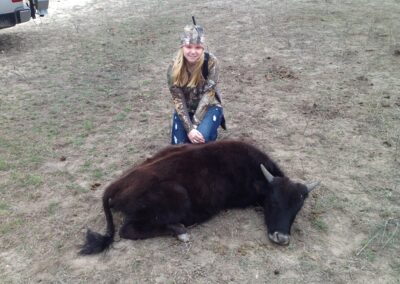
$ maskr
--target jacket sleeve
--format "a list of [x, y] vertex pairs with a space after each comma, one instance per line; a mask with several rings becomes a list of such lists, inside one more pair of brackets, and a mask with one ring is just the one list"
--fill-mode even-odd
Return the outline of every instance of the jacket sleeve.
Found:
[[209, 70], [208, 77], [206, 81], [202, 92], [204, 93], [195, 112], [193, 119], [193, 122], [196, 126], [199, 125], [208, 109], [209, 105], [215, 105], [217, 100], [216, 101], [217, 84], [219, 76], [219, 71], [217, 59], [213, 56], [210, 61], [208, 66]]
[[187, 105], [182, 89], [178, 87], [173, 85], [172, 78], [172, 65], [170, 65], [168, 69], [167, 75], [167, 79], [170, 92], [172, 96], [173, 103], [176, 111], [181, 121], [182, 122], [187, 133], [189, 133], [194, 127], [192, 123], [188, 112]]

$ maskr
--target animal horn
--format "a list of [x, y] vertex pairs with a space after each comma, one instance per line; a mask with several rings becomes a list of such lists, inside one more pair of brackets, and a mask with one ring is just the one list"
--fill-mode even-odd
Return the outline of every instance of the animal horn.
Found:
[[318, 182], [313, 182], [306, 185], [306, 186], [308, 190], [308, 192], [310, 192], [316, 187], [320, 184], [320, 181], [316, 181]]
[[260, 164], [261, 169], [264, 175], [268, 181], [268, 182], [272, 182], [274, 178], [274, 176], [267, 170], [263, 164]]

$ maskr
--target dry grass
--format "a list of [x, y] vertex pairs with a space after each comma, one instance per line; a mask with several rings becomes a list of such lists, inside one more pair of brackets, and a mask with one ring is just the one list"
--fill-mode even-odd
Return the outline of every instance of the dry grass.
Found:
[[[397, 283], [400, 277], [399, 240], [400, 97], [396, 90], [400, 81], [398, 46], [400, 42], [398, 16], [400, 9], [398, 1], [244, 1], [119, 1], [115, 4], [68, 1], [51, 3], [50, 17], [0, 32], [0, 275], [3, 283], [266, 283], [366, 283]], [[160, 238], [134, 242], [120, 239], [106, 254], [90, 257], [78, 257], [77, 252], [88, 226], [97, 231], [105, 229], [100, 200], [102, 189], [125, 169], [149, 156], [169, 142], [169, 126], [172, 107], [165, 80], [166, 68], [176, 48], [180, 31], [193, 12], [205, 27], [210, 49], [221, 61], [221, 83], [229, 130], [221, 133], [221, 138], [243, 138], [252, 140], [271, 154], [292, 178], [300, 180], [322, 180], [322, 186], [312, 194], [292, 228], [292, 243], [288, 248], [277, 247], [268, 242], [261, 213], [253, 209], [228, 211], [206, 223], [191, 229], [191, 242], [183, 245], [173, 238]]]

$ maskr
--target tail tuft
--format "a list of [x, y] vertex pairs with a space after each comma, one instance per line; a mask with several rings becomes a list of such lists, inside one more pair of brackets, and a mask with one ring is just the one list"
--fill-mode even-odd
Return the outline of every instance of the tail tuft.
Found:
[[105, 250], [110, 246], [113, 241], [113, 237], [109, 235], [104, 236], [98, 233], [94, 232], [89, 229], [88, 230], [86, 236], [86, 243], [82, 246], [80, 251], [79, 254], [82, 255], [87, 255], [99, 253]]

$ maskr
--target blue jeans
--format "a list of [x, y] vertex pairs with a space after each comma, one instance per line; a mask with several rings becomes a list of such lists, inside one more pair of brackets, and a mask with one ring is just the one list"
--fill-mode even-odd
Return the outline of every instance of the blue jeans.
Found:
[[[216, 140], [218, 134], [217, 130], [221, 123], [223, 112], [223, 108], [216, 106], [211, 106], [207, 111], [203, 119], [199, 125], [198, 125], [197, 129], [203, 136], [205, 140], [205, 143]], [[191, 143], [189, 139], [186, 131], [183, 124], [180, 119], [178, 115], [175, 110], [173, 117], [171, 136], [171, 144], [174, 145], [176, 144]], [[193, 115], [192, 113], [189, 113], [190, 118], [192, 119]]]

